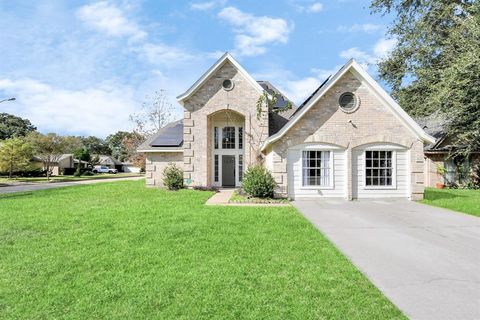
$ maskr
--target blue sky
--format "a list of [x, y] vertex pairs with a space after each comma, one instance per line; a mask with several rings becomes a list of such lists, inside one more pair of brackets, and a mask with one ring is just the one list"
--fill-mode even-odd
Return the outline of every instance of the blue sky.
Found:
[[375, 62], [384, 57], [396, 42], [385, 34], [391, 17], [370, 14], [369, 1], [352, 0], [304, 1], [297, 0], [259, 1], [208, 0], [186, 1], [121, 0], [117, 1], [60, 1], [0, 0], [0, 98], [14, 96], [18, 101], [0, 103], [0, 112], [7, 112], [30, 119], [41, 132], [105, 136], [119, 130], [131, 130], [133, 125], [128, 119], [129, 114], [136, 112], [147, 95], [161, 89], [167, 90], [170, 100], [177, 108], [177, 118], [183, 111], [174, 98], [183, 92], [225, 51], [230, 51], [256, 80], [270, 80], [297, 104], [310, 94], [329, 74], [333, 73], [350, 58], [356, 58], [375, 77]]

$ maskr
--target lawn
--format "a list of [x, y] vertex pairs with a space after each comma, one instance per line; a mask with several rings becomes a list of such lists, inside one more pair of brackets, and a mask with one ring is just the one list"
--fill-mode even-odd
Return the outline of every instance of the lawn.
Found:
[[431, 205], [445, 208], [461, 212], [480, 217], [480, 190], [452, 189], [441, 189], [427, 188], [425, 191], [425, 199], [421, 202]]
[[78, 177], [71, 175], [52, 176], [48, 181], [46, 177], [36, 177], [16, 178], [8, 179], [8, 177], [0, 177], [0, 183], [7, 183], [24, 182], [41, 183], [64, 182], [75, 181], [90, 180], [103, 179], [114, 178], [131, 177], [140, 176], [143, 174], [135, 173], [126, 173], [110, 174], [104, 173], [106, 174], [97, 174], [90, 176], [82, 176]]
[[89, 319], [93, 318], [134, 319], [156, 318], [169, 319], [267, 319], [404, 319], [402, 313], [390, 302], [335, 248], [292, 207], [211, 207], [203, 204], [213, 193], [204, 191], [183, 190], [176, 192], [144, 188], [144, 181], [124, 181], [118, 182], [79, 186], [0, 196], [0, 319]]

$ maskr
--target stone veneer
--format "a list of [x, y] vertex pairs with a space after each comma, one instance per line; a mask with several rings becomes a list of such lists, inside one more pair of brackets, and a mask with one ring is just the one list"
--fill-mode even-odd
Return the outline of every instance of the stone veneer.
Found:
[[[228, 109], [241, 115], [245, 118], [244, 129], [244, 153], [245, 168], [254, 163], [261, 145], [268, 135], [268, 117], [265, 109], [260, 119], [257, 119], [256, 104], [260, 94], [246, 78], [227, 60], [223, 66], [213, 75], [190, 97], [184, 101], [184, 142], [183, 146], [184, 178], [190, 186], [201, 185], [212, 185], [212, 168], [213, 132], [210, 117], [219, 111]], [[234, 88], [226, 92], [222, 87], [222, 83], [226, 78], [234, 81]]]
[[[370, 143], [389, 143], [401, 145], [410, 150], [411, 192], [412, 200], [418, 200], [423, 198], [424, 184], [424, 167], [423, 142], [396, 117], [372, 91], [353, 74], [350, 70], [279, 140], [274, 143], [267, 151], [272, 158], [272, 171], [278, 186], [276, 192], [278, 196], [287, 197], [287, 185], [288, 181], [287, 168], [287, 150], [296, 145], [306, 143], [326, 143], [338, 145], [347, 150], [348, 199], [352, 199], [352, 149]], [[360, 100], [360, 107], [354, 113], [345, 113], [339, 109], [338, 100], [341, 94], [348, 91], [355, 93]]]
[[163, 187], [163, 171], [168, 164], [174, 163], [181, 168], [183, 168], [183, 152], [156, 152], [154, 153], [146, 153], [146, 165], [145, 169], [146, 173], [146, 185], [152, 187], [154, 186], [159, 187]]

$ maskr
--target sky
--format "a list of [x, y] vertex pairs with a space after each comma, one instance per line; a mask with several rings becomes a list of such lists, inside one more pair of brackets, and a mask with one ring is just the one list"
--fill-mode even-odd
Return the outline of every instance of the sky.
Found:
[[326, 77], [335, 72], [350, 58], [355, 58], [376, 78], [375, 63], [390, 52], [396, 41], [388, 36], [387, 29], [392, 17], [370, 14], [369, 1], [355, 0], [277, 0], [273, 1], [243, 0], [199, 0], [193, 1], [139, 0], [98, 1], [0, 0], [0, 99], [14, 97], [18, 100], [0, 104], [0, 111], [27, 118], [43, 133], [53, 132], [69, 135], [94, 135], [103, 137], [120, 130], [132, 130], [134, 125], [129, 119], [129, 115], [138, 111], [143, 102], [156, 91], [166, 90], [169, 99], [175, 107], [175, 117], [180, 118], [184, 112], [175, 97], [183, 93], [226, 51], [230, 52], [256, 80], [268, 80], [299, 105]]

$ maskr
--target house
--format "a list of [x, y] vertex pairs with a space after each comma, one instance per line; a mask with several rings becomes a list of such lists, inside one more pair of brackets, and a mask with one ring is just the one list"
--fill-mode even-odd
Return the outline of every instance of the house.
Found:
[[425, 132], [381, 87], [356, 61], [350, 60], [335, 74], [328, 79], [307, 98], [305, 102], [286, 113], [268, 113], [265, 105], [258, 115], [257, 102], [263, 92], [280, 94], [279, 105], [289, 100], [269, 83], [255, 80], [229, 53], [225, 54], [186, 91], [177, 98], [184, 109], [184, 119], [169, 124], [142, 144], [137, 151], [146, 153], [146, 183], [150, 186], [162, 186], [162, 170], [170, 163], [175, 163], [183, 169], [185, 182], [189, 186], [211, 186], [236, 187], [241, 186], [243, 174], [247, 167], [259, 162], [271, 171], [277, 184], [276, 196], [294, 198], [317, 197], [336, 197], [348, 199], [395, 197], [417, 200], [423, 198], [424, 186], [424, 146], [435, 142], [434, 138]]
[[428, 133], [436, 138], [436, 142], [425, 146], [424, 152], [425, 158], [425, 186], [432, 187], [441, 184], [449, 186], [480, 182], [480, 152], [473, 153], [467, 158], [460, 156], [454, 156], [457, 146], [454, 138], [446, 134], [445, 125], [446, 121], [445, 117], [437, 113], [432, 114], [432, 115], [416, 119], [420, 126]]
[[[79, 160], [74, 158], [73, 154], [63, 154], [57, 155], [52, 157], [53, 161], [51, 163], [50, 167], [51, 175], [56, 176], [65, 174], [66, 171], [72, 174], [78, 164]], [[41, 169], [46, 170], [43, 162], [41, 158], [35, 155], [32, 160], [33, 166]], [[80, 161], [83, 167], [87, 167], [88, 163], [84, 161]]]
[[123, 163], [112, 156], [106, 155], [95, 155], [98, 156], [98, 165], [101, 165], [106, 166], [109, 168], [116, 169], [120, 172], [124, 171], [123, 170]]

